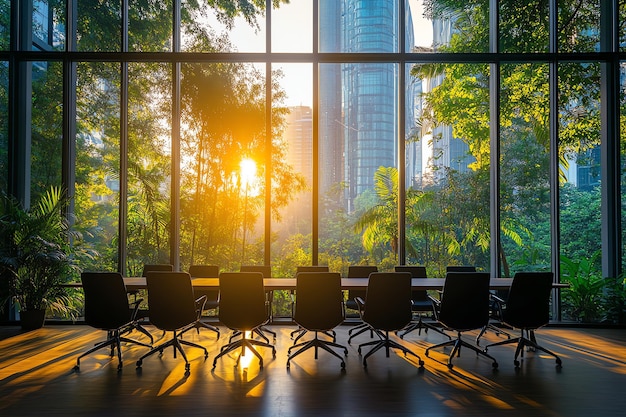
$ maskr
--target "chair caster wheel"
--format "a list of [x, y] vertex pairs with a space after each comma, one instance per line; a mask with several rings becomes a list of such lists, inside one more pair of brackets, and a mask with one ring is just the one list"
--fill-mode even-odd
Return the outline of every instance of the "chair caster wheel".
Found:
[[557, 358], [556, 361], [557, 366], [560, 367], [561, 367], [562, 363], [561, 359], [559, 358]]
[[519, 368], [520, 366], [520, 361], [516, 360], [515, 359], [514, 364], [515, 368]]
[[344, 351], [344, 356], [348, 356], [348, 351], [346, 348]]
[[498, 363], [497, 362], [493, 362], [492, 364], [492, 368], [495, 369], [499, 368], [498, 367]]
[[344, 361], [342, 361], [341, 364], [341, 369], [345, 369], [346, 366]]
[[290, 364], [291, 363], [287, 362], [286, 367], [288, 369], [290, 369]]
[[137, 368], [141, 368], [142, 364], [142, 362], [143, 361], [139, 360], [136, 362], [136, 366]]
[[419, 366], [423, 368], [425, 363], [424, 361], [420, 359], [418, 362]]
[[359, 357], [361, 354], [361, 349], [359, 346], [358, 351]]
[[78, 371], [80, 370], [80, 366], [79, 365], [75, 365], [73, 368], [74, 371]]
[[123, 367], [122, 363], [119, 363], [117, 367], [118, 371], [121, 371]]
[[449, 370], [452, 370], [454, 366], [452, 363], [448, 363], [447, 366]]
[[188, 373], [190, 370], [190, 364], [186, 364], [185, 367], [185, 371]]

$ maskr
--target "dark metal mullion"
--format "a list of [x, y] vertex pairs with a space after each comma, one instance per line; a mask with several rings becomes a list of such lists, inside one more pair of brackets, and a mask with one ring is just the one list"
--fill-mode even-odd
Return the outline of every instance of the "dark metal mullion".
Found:
[[[171, 177], [170, 204], [171, 208], [170, 213], [171, 218], [170, 243], [170, 262], [176, 271], [180, 270], [180, 257], [179, 255], [181, 238], [180, 225], [181, 220], [180, 213], [180, 159], [180, 139], [181, 97], [181, 62], [176, 62], [172, 64], [172, 78], [171, 141]], [[174, 0], [173, 5], [173, 52], [180, 52], [181, 38], [180, 34], [181, 22], [181, 0]]]
[[[621, 209], [621, 190], [620, 177], [621, 167], [619, 115], [620, 62], [618, 58], [601, 64], [601, 144], [600, 148], [601, 156], [601, 200], [604, 208], [602, 212], [602, 277], [616, 277], [622, 272]], [[618, 25], [618, 14], [619, 6], [617, 0], [601, 2], [600, 40], [602, 51], [614, 53], [619, 50]]]
[[[501, 255], [500, 212], [500, 155], [501, 151], [500, 146], [500, 64], [497, 62], [490, 64], [489, 88], [490, 112], [490, 222], [490, 264], [491, 275], [497, 277], [501, 276], [501, 264], [500, 259]], [[490, 9], [489, 52], [496, 54], [499, 52], [498, 38], [499, 32], [499, 12], [497, 0], [490, 0]]]
[[[69, 207], [66, 208], [66, 215], [71, 225], [74, 217], [70, 214], [74, 213], [75, 202], [73, 197], [75, 193], [76, 171], [76, 110], [77, 94], [76, 90], [77, 82], [77, 65], [75, 61], [63, 60], [63, 113], [62, 152], [62, 182], [69, 197]], [[67, 18], [66, 33], [66, 51], [72, 51], [76, 50], [77, 42], [76, 32], [77, 24], [77, 4], [75, 0], [71, 0], [67, 2], [66, 14]]]
[[[128, 233], [127, 229], [128, 213], [128, 152], [129, 148], [128, 139], [128, 62], [124, 60], [120, 64], [120, 139], [120, 173], [119, 217], [118, 266], [118, 271], [125, 275], [127, 271], [127, 245]], [[128, 17], [128, 5], [129, 0], [122, 0], [122, 14], [121, 48], [123, 53], [128, 51], [128, 30], [129, 26]]]
[[265, 135], [265, 217], [264, 246], [264, 265], [271, 265], [271, 206], [272, 200], [271, 196], [272, 192], [272, 100], [272, 62], [271, 58], [272, 6], [272, 0], [266, 0], [266, 56], [265, 60], [266, 84], [265, 98], [266, 102], [266, 114], [265, 118], [266, 122]]
[[[406, 222], [405, 218], [406, 208], [406, 147], [405, 143], [406, 131], [406, 61], [402, 59], [398, 64], [398, 83], [397, 87], [398, 91], [397, 107], [398, 117], [397, 115], [398, 131], [397, 143], [398, 149], [398, 219], [398, 240], [397, 244], [398, 256], [398, 263], [402, 265], [406, 264]], [[404, 58], [406, 50], [405, 1], [398, 1], [399, 8], [398, 31], [399, 40], [398, 44], [400, 56]]]
[[[549, 61], [549, 127], [550, 149], [550, 179], [551, 247], [551, 266], [555, 276], [555, 281], [560, 281], [560, 227], [559, 204], [560, 200], [559, 179], [559, 139], [558, 137], [559, 129], [558, 86], [558, 61], [556, 59]], [[558, 0], [551, 0], [549, 6], [549, 52], [555, 54], [558, 52], [558, 29], [557, 25], [558, 11]], [[561, 319], [560, 294], [558, 290], [553, 290], [552, 317], [558, 321]]]
[[319, 64], [317, 60], [319, 49], [319, 39], [318, 35], [319, 29], [319, 4], [318, 0], [313, 0], [313, 43], [312, 48], [314, 59], [312, 63], [313, 67], [312, 76], [313, 99], [312, 120], [312, 200], [312, 239], [311, 243], [312, 253], [312, 265], [318, 265], [319, 261], [319, 157], [320, 159], [319, 150]]

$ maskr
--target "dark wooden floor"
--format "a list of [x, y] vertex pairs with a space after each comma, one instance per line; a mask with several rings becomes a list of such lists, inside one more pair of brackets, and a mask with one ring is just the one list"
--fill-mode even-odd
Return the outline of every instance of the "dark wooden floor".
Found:
[[[346, 370], [342, 372], [337, 359], [320, 350], [317, 362], [311, 352], [294, 359], [290, 370], [286, 370], [286, 350], [292, 342], [289, 336], [294, 327], [290, 325], [272, 326], [278, 332], [276, 359], [267, 349], [263, 353], [266, 365], [261, 371], [252, 354], [245, 355], [252, 361], [234, 369], [236, 355], [225, 356], [212, 371], [213, 357], [227, 338], [226, 328], [217, 343], [213, 333], [203, 330], [201, 334], [190, 333], [186, 339], [199, 342], [209, 349], [209, 359], [205, 361], [199, 350], [186, 348], [191, 361], [191, 374], [185, 377], [184, 362], [169, 350], [161, 357], [153, 356], [145, 359], [141, 371], [136, 370], [135, 362], [146, 348], [129, 346], [124, 349], [125, 367], [118, 373], [116, 359], [111, 360], [106, 350], [83, 358], [80, 372], [73, 371], [76, 356], [102, 338], [104, 333], [84, 325], [47, 326], [39, 330], [24, 333], [17, 327], [0, 327], [0, 416], [56, 415], [61, 416], [189, 415], [320, 416], [558, 416], [617, 416], [626, 414], [626, 330], [547, 328], [538, 332], [539, 341], [559, 354], [564, 366], [558, 370], [553, 359], [542, 354], [528, 352], [519, 370], [515, 370], [512, 362], [514, 350], [512, 346], [489, 349], [501, 365], [493, 372], [490, 362], [464, 350], [451, 371], [445, 366], [445, 353], [435, 352], [428, 359], [422, 354], [427, 346], [442, 341], [443, 337], [430, 331], [427, 336], [413, 333], [403, 342], [426, 361], [422, 371], [414, 359], [394, 353], [387, 359], [381, 350], [368, 361], [368, 367], [364, 370], [357, 351], [358, 343], [370, 340], [367, 334], [353, 341], [346, 359]], [[346, 344], [348, 326], [338, 328], [338, 342]], [[490, 333], [486, 340], [495, 341], [499, 337]]]

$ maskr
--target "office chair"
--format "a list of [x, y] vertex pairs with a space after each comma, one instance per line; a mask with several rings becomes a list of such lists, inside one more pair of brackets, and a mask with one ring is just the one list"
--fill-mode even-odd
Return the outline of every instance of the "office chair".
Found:
[[[345, 360], [331, 348], [343, 349], [345, 357], [348, 353], [347, 348], [332, 341], [323, 340], [318, 338], [318, 333], [326, 333], [342, 323], [344, 319], [343, 300], [343, 294], [341, 288], [341, 277], [339, 273], [321, 272], [299, 272], [296, 277], [296, 303], [294, 319], [301, 328], [316, 333], [312, 340], [293, 345], [288, 350], [287, 370], [290, 368], [290, 361], [298, 355], [311, 348], [315, 348], [315, 359], [318, 359], [318, 347], [341, 359], [341, 368], [345, 370]], [[298, 349], [292, 354], [293, 349]]]
[[460, 355], [461, 347], [466, 347], [476, 352], [477, 354], [491, 359], [493, 368], [499, 367], [496, 359], [482, 350], [462, 339], [462, 332], [483, 328], [489, 317], [489, 287], [490, 277], [488, 273], [476, 272], [447, 272], [441, 299], [431, 298], [436, 306], [435, 310], [438, 322], [446, 329], [457, 332], [457, 338], [427, 348], [424, 354], [428, 357], [431, 349], [452, 345], [453, 349], [450, 354], [447, 365], [449, 369], [453, 368], [452, 358], [456, 355]]
[[[329, 266], [298, 266], [297, 269], [296, 274], [303, 272], [329, 272]], [[292, 338], [297, 334], [299, 335], [293, 341], [294, 346], [298, 341], [307, 331], [299, 325], [298, 328], [294, 330], [290, 334]], [[292, 318], [294, 317], [295, 309], [295, 299], [293, 290], [291, 294], [292, 298]], [[331, 330], [327, 333], [333, 338], [333, 342], [335, 341], [336, 337], [334, 330]]]
[[556, 364], [560, 367], [562, 363], [560, 358], [554, 353], [537, 343], [534, 334], [535, 330], [549, 323], [550, 305], [549, 301], [552, 289], [553, 277], [553, 272], [517, 272], [514, 277], [507, 300], [498, 300], [503, 303], [502, 316], [503, 322], [515, 328], [520, 329], [520, 337], [495, 343], [486, 346], [485, 351], [494, 346], [517, 343], [514, 359], [514, 364], [517, 369], [520, 365], [519, 356], [523, 358], [525, 346], [542, 351], [556, 358]]
[[[413, 331], [417, 330], [420, 336], [422, 327], [426, 333], [430, 329], [444, 335], [450, 339], [450, 336], [433, 324], [423, 320], [422, 313], [429, 313], [433, 314], [433, 305], [426, 290], [412, 290], [412, 310], [413, 314], [417, 314], [417, 320], [413, 320], [404, 328], [396, 333], [401, 339], [405, 336]], [[396, 272], [410, 272], [413, 278], [427, 278], [426, 269], [424, 266], [415, 266], [399, 265], [394, 268]]]
[[139, 359], [136, 364], [137, 368], [141, 368], [143, 360], [147, 357], [157, 352], [161, 354], [170, 345], [173, 349], [175, 358], [179, 351], [185, 362], [185, 368], [187, 375], [190, 370], [190, 365], [182, 345], [203, 349], [205, 360], [208, 356], [208, 351], [203, 346], [182, 339], [181, 334], [194, 327], [203, 308], [204, 297], [195, 300], [190, 275], [186, 272], [151, 271], [146, 273], [150, 311], [150, 320], [152, 324], [165, 332], [172, 332], [171, 339], [155, 347]]
[[419, 356], [404, 346], [390, 339], [389, 332], [404, 328], [412, 320], [411, 301], [411, 274], [407, 272], [370, 273], [365, 299], [357, 297], [357, 302], [361, 318], [381, 339], [360, 344], [357, 350], [360, 356], [364, 346], [372, 346], [371, 350], [363, 357], [363, 366], [367, 368], [367, 359], [378, 350], [384, 347], [386, 351], [386, 356], [389, 357], [390, 348], [400, 349], [405, 355], [410, 354], [416, 357], [421, 368], [425, 364]]
[[[272, 335], [275, 342], [276, 339], [276, 332], [272, 331], [265, 326], [273, 321], [273, 291], [269, 290], [271, 291], [266, 291], [266, 295], [268, 312], [268, 317], [266, 323], [256, 329], [255, 333], [260, 336], [269, 344], [269, 339], [263, 333], [268, 333]], [[263, 278], [271, 278], [271, 266], [267, 265], [242, 265], [240, 268], [240, 272], [259, 272], [263, 274]]]
[[[113, 357], [116, 349], [118, 357], [118, 370], [121, 370], [123, 365], [121, 347], [121, 342], [131, 343], [151, 348], [153, 346], [122, 336], [135, 328], [137, 312], [142, 299], [135, 300], [130, 306], [122, 275], [116, 272], [82, 272], [81, 277], [84, 294], [85, 322], [92, 327], [107, 331], [107, 338], [80, 355], [77, 359], [74, 369], [78, 371], [80, 367], [80, 359], [89, 354], [103, 348], [110, 347], [110, 356]], [[147, 336], [152, 340], [152, 336], [146, 332]]]
[[[367, 278], [371, 273], [378, 272], [377, 266], [373, 265], [351, 265], [348, 269], [348, 274], [347, 278]], [[356, 310], [360, 309], [355, 298], [365, 299], [366, 295], [366, 290], [348, 290], [348, 297], [345, 303], [345, 307], [349, 309]], [[348, 343], [350, 343], [353, 338], [369, 330], [370, 330], [370, 337], [373, 337], [373, 332], [366, 323], [362, 322], [361, 323], [352, 328], [348, 331], [349, 336]]]
[[[190, 265], [189, 273], [193, 282], [193, 278], [211, 278], [219, 276], [219, 266], [215, 265]], [[194, 297], [197, 299], [204, 296], [206, 300], [203, 311], [212, 310], [217, 309], [219, 305], [218, 300], [219, 294], [219, 290], [199, 289], [194, 288]], [[195, 327], [199, 334], [200, 328], [205, 328], [209, 330], [214, 331], [219, 339], [220, 335], [220, 331], [217, 327], [203, 321], [202, 322], [201, 317], [196, 322]]]
[[214, 359], [213, 368], [215, 368], [218, 359], [232, 351], [241, 348], [241, 353], [237, 359], [236, 366], [238, 366], [240, 358], [244, 355], [247, 347], [259, 360], [260, 368], [263, 369], [263, 358], [253, 346], [270, 347], [274, 358], [276, 354], [275, 348], [271, 343], [246, 338], [246, 332], [252, 332], [267, 322], [268, 314], [266, 297], [263, 282], [263, 275], [259, 272], [221, 272], [220, 277], [220, 300], [219, 317], [221, 322], [227, 327], [241, 335], [240, 339], [232, 341], [221, 347], [220, 352]]

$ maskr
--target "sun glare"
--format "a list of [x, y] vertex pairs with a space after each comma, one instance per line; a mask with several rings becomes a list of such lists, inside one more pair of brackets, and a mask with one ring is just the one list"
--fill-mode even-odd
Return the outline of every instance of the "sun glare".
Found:
[[241, 184], [246, 187], [253, 186], [256, 181], [257, 166], [255, 161], [249, 158], [244, 158], [240, 163]]

